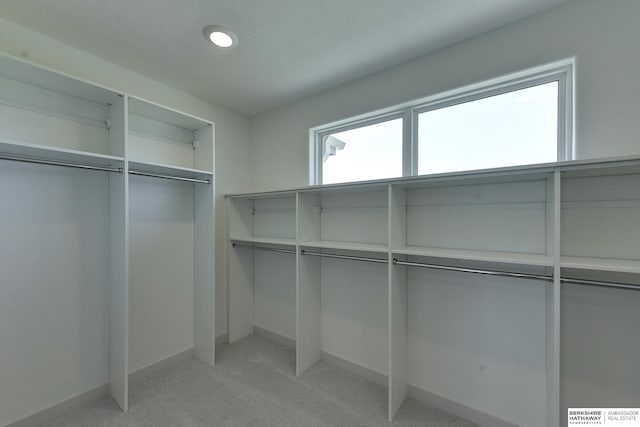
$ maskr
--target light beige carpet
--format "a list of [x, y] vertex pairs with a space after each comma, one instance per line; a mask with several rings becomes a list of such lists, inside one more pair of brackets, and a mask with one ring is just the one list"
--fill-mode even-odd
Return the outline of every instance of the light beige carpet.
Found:
[[160, 427], [247, 426], [301, 427], [350, 426], [356, 427], [389, 426], [469, 427], [476, 425], [410, 399], [406, 400], [392, 424], [386, 420], [387, 394], [384, 388], [326, 363], [321, 362], [299, 377], [295, 376], [294, 368], [295, 352], [291, 349], [254, 334], [233, 344], [218, 346], [216, 368], [211, 368], [195, 359], [181, 361], [163, 371], [132, 384], [130, 388], [130, 411], [123, 414], [110, 398], [100, 399], [48, 424], [49, 427], [76, 426]]

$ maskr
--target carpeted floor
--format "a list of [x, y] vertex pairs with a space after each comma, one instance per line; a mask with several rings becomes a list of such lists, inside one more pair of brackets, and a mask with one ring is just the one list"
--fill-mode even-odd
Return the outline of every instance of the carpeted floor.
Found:
[[387, 394], [384, 388], [326, 363], [320, 362], [298, 378], [294, 374], [295, 351], [260, 336], [253, 335], [237, 342], [217, 347], [216, 368], [211, 368], [195, 359], [184, 360], [163, 371], [130, 385], [130, 411], [124, 414], [110, 398], [100, 399], [48, 424], [49, 427], [76, 426], [160, 427], [247, 426], [301, 427], [350, 426], [357, 427], [390, 426], [471, 427], [475, 425], [410, 399], [406, 400], [392, 424], [386, 420]]

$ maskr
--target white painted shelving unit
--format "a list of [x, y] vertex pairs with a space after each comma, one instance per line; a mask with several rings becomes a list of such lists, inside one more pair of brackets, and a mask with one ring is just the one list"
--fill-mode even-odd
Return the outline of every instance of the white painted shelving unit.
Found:
[[136, 372], [192, 347], [200, 359], [211, 365], [215, 363], [215, 341], [214, 230], [214, 128], [211, 122], [129, 95], [128, 100], [128, 137], [127, 141], [130, 226], [129, 300], [129, 372]]
[[[562, 425], [567, 406], [631, 405], [640, 395], [631, 383], [639, 379], [628, 356], [640, 351], [638, 341], [626, 340], [624, 348], [603, 349], [596, 356], [585, 355], [586, 345], [575, 338], [601, 332], [599, 323], [580, 321], [584, 307], [610, 328], [636, 328], [640, 319], [631, 308], [640, 298], [640, 253], [640, 158], [622, 158], [593, 161], [579, 161], [303, 188], [257, 193], [228, 195], [230, 249], [229, 254], [230, 336], [231, 342], [253, 332], [254, 322], [254, 258], [265, 249], [287, 252], [284, 256], [296, 258], [287, 274], [295, 281], [295, 318], [296, 374], [301, 374], [324, 357], [326, 348], [340, 342], [348, 348], [349, 339], [332, 337], [323, 328], [339, 329], [327, 320], [323, 311], [324, 292], [335, 292], [329, 280], [340, 275], [346, 263], [362, 265], [349, 283], [341, 283], [354, 307], [348, 333], [355, 340], [360, 332], [378, 334], [369, 340], [368, 353], [386, 355], [377, 362], [370, 356], [365, 363], [345, 347], [346, 361], [368, 368], [386, 379], [388, 387], [388, 417], [392, 420], [408, 393], [414, 394], [420, 380], [434, 388], [421, 391], [478, 422], [500, 422], [506, 425]], [[381, 316], [385, 326], [358, 325], [358, 305], [367, 300], [376, 308], [377, 291], [374, 276], [382, 271], [387, 288], [384, 300], [387, 309], [370, 313], [367, 322], [377, 324]], [[627, 310], [611, 316], [580, 300], [603, 294]], [[493, 351], [501, 361], [487, 380], [484, 363], [477, 364], [477, 349]], [[471, 350], [456, 352], [437, 342], [438, 333], [448, 334], [469, 343]], [[617, 400], [594, 383], [582, 382], [584, 378], [607, 382]], [[460, 372], [475, 364], [480, 368], [468, 374], [466, 387]], [[371, 280], [363, 295], [358, 280]], [[470, 313], [455, 313], [455, 307], [467, 307]], [[465, 280], [478, 282], [465, 288], [459, 284]], [[469, 394], [476, 387], [493, 391]], [[416, 306], [416, 301], [428, 301], [427, 306]], [[366, 268], [376, 269], [373, 275], [366, 272]], [[613, 373], [618, 382], [606, 376]]]
[[[229, 232], [233, 242], [243, 245], [229, 254], [229, 268], [239, 274], [234, 277], [235, 287], [228, 289], [231, 293], [229, 303], [233, 308], [229, 310], [229, 339], [233, 341], [252, 332], [254, 324], [254, 295], [253, 288], [254, 264], [253, 251], [244, 247], [257, 244], [272, 247], [277, 250], [286, 252], [295, 250], [296, 244], [296, 193], [282, 192], [273, 197], [257, 197], [230, 199], [228, 206], [230, 211], [229, 220], [230, 228]], [[295, 272], [289, 271], [283, 280], [291, 282], [295, 281]]]
[[23, 419], [67, 400], [106, 387], [123, 410], [128, 410], [128, 374], [190, 349], [211, 366], [214, 362], [214, 154], [214, 123], [147, 101], [68, 76], [7, 56], [0, 56], [0, 196], [4, 200], [0, 209], [0, 270], [3, 276], [0, 291], [0, 321], [4, 326], [0, 332], [0, 383], [18, 386], [0, 388], [0, 425]]

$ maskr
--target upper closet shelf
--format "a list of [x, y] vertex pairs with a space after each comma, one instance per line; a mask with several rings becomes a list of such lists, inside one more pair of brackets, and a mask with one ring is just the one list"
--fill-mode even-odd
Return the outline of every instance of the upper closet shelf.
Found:
[[600, 176], [621, 175], [636, 174], [640, 173], [640, 160], [636, 157], [621, 157], [613, 159], [604, 159], [601, 161], [593, 162], [581, 161], [567, 162], [566, 166], [562, 170], [564, 178], [594, 177]]
[[157, 104], [151, 101], [129, 95], [129, 113], [154, 120], [184, 129], [191, 130], [196, 130], [212, 123], [208, 121], [186, 113]]
[[0, 156], [15, 157], [19, 158], [32, 159], [92, 166], [122, 168], [124, 159], [121, 157], [88, 152], [42, 145], [13, 142], [6, 140], [0, 140]]
[[605, 258], [573, 257], [569, 257], [563, 256], [561, 259], [561, 267], [565, 268], [585, 270], [607, 272], [627, 273], [636, 274], [640, 274], [640, 261], [636, 260], [609, 259]]
[[391, 178], [375, 180], [323, 185], [314, 185], [256, 192], [238, 193], [227, 193], [224, 197], [232, 198], [272, 196], [283, 194], [293, 194], [297, 192], [308, 193], [327, 191], [336, 192], [341, 190], [350, 191], [371, 190], [382, 189], [389, 185], [402, 188], [418, 188], [428, 186], [464, 185], [468, 184], [529, 181], [545, 178], [555, 170], [560, 170], [565, 176], [587, 176], [626, 173], [634, 173], [640, 170], [640, 156], [624, 156], [607, 158], [565, 161], [541, 164], [505, 167], [449, 173]]
[[207, 171], [164, 164], [138, 161], [129, 161], [129, 169], [132, 174], [136, 174], [133, 172], [140, 172], [157, 176], [165, 176], [175, 178], [179, 178], [197, 180], [212, 182], [214, 173]]
[[0, 55], [0, 76], [23, 83], [95, 103], [105, 105], [115, 103], [123, 94], [92, 83], [83, 81], [66, 75], [57, 71], [53, 71], [41, 66], [30, 63], [24, 60], [4, 55]]
[[547, 255], [510, 252], [501, 252], [439, 248], [411, 246], [399, 248], [393, 250], [393, 255], [409, 255], [444, 259], [488, 262], [541, 267], [552, 267], [554, 264], [553, 258]]
[[322, 240], [324, 241], [307, 241], [299, 243], [301, 247], [310, 248], [335, 249], [340, 250], [361, 251], [365, 252], [386, 253], [388, 252], [388, 246], [385, 244], [362, 243], [354, 242], [328, 241]]
[[185, 178], [210, 180], [214, 167], [214, 134], [213, 123], [139, 98], [128, 96], [128, 135], [127, 146], [129, 158], [136, 163], [136, 170], [148, 173], [156, 173]]
[[35, 66], [19, 59], [0, 55], [0, 140], [4, 143], [2, 149], [17, 156], [30, 156], [54, 162], [74, 162], [79, 164], [88, 163], [94, 166], [110, 166], [113, 159], [121, 160], [124, 155], [124, 94], [114, 91], [55, 72], [42, 67]]

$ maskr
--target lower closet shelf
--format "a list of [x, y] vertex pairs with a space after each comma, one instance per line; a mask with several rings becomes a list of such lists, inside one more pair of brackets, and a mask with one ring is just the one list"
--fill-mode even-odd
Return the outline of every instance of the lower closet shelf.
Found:
[[412, 246], [393, 248], [393, 255], [411, 255], [423, 257], [467, 261], [474, 261], [492, 263], [498, 263], [540, 267], [553, 267], [554, 263], [553, 257], [547, 255], [509, 252], [480, 251], [474, 250], [439, 248]]
[[305, 241], [300, 243], [300, 246], [306, 248], [334, 249], [339, 250], [368, 252], [387, 253], [388, 251], [388, 246], [384, 244], [365, 243], [353, 242], [327, 241], [321, 240], [323, 241]]
[[295, 246], [296, 242], [295, 239], [282, 238], [268, 237], [245, 237], [233, 236], [229, 238], [232, 243], [251, 244], [279, 245], [284, 246]]

